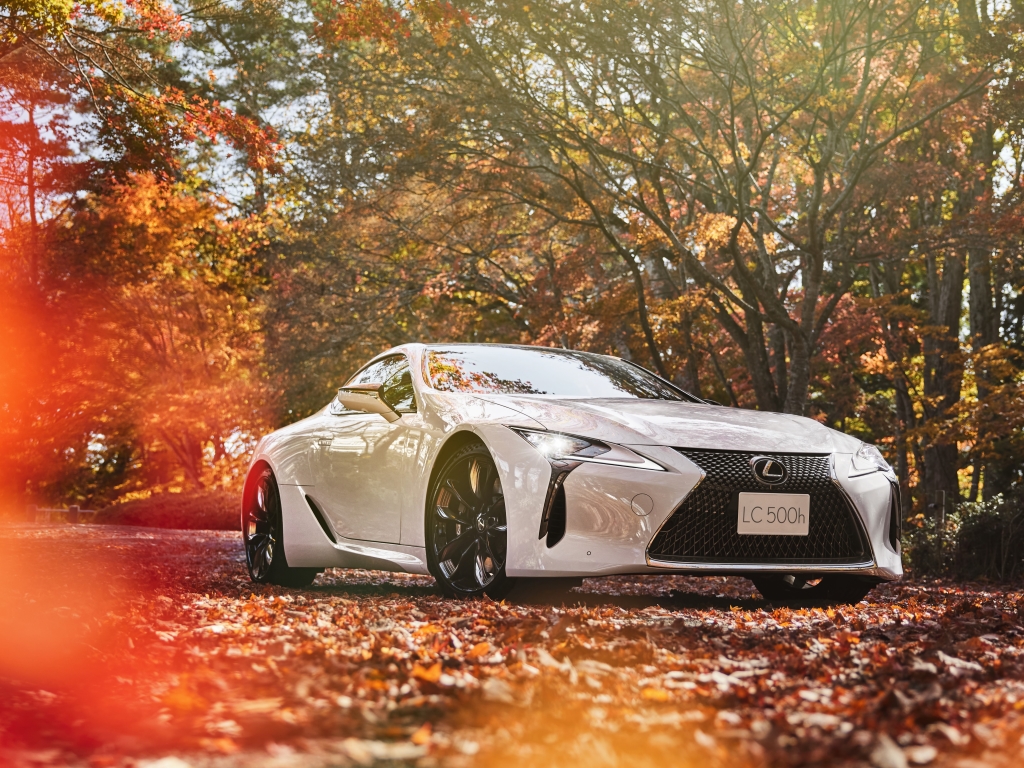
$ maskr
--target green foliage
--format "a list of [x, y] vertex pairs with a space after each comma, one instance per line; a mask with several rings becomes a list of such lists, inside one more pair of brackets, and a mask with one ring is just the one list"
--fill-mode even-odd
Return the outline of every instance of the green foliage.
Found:
[[[8, 19], [5, 28], [0, 28], [0, 40], [10, 43], [18, 41], [19, 32], [24, 34], [23, 30], [34, 28], [44, 30], [48, 36], [57, 36], [63, 32], [75, 7], [75, 3], [70, 0], [11, 0], [5, 3]], [[89, 7], [90, 3], [87, 2], [82, 4]]]
[[1005, 495], [999, 494], [986, 501], [961, 503], [941, 523], [939, 518], [919, 516], [905, 533], [903, 542], [912, 572], [917, 575], [941, 576], [971, 580], [982, 579], [1004, 581], [1016, 580], [1024, 577], [1024, 492], [1018, 487]]

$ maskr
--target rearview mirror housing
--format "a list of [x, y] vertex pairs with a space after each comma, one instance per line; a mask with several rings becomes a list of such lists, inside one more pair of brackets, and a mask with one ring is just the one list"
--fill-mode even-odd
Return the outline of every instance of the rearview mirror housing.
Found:
[[384, 400], [382, 391], [383, 385], [378, 383], [364, 383], [339, 388], [337, 399], [346, 409], [362, 412], [379, 414], [390, 423], [397, 421], [402, 415]]

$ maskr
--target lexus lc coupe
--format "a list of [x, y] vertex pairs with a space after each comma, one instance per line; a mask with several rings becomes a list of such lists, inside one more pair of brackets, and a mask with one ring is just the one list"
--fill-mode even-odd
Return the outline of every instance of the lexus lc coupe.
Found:
[[328, 567], [370, 568], [433, 575], [446, 595], [504, 595], [517, 579], [635, 574], [729, 574], [749, 577], [767, 600], [859, 601], [876, 583], [901, 577], [899, 490], [893, 471], [875, 447], [803, 417], [725, 407], [697, 398], [631, 362], [605, 355], [538, 347], [466, 344], [406, 344], [375, 357], [356, 373], [322, 410], [259, 440], [242, 494], [242, 529], [250, 577], [256, 582], [303, 587]]

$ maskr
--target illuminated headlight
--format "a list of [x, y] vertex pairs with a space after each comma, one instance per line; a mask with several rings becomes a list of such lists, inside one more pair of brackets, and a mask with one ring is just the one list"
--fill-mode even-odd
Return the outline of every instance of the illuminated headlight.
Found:
[[853, 468], [857, 473], [862, 474], [874, 471], [891, 472], [891, 468], [876, 446], [863, 442], [857, 451], [853, 456], [852, 463]]
[[573, 466], [578, 466], [577, 462], [588, 462], [633, 468], [664, 471], [664, 467], [644, 457], [621, 445], [607, 444], [597, 440], [562, 433], [531, 430], [511, 427], [509, 428], [529, 443], [551, 462], [574, 462]]
[[512, 429], [537, 449], [541, 454], [550, 459], [566, 459], [591, 458], [610, 451], [610, 447], [600, 442], [587, 440], [583, 438], [552, 432], [542, 432], [519, 429]]

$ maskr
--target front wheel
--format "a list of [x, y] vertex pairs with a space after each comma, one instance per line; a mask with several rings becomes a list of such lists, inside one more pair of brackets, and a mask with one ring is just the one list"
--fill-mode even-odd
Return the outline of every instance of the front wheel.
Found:
[[445, 460], [431, 487], [426, 525], [428, 566], [445, 595], [456, 597], [472, 597], [487, 594], [495, 600], [505, 596], [515, 583], [505, 575], [507, 548], [507, 522], [503, 492], [494, 462], [485, 446], [480, 443], [474, 443], [459, 450]]
[[799, 603], [807, 601], [822, 601], [832, 603], [853, 605], [864, 599], [878, 581], [869, 578], [845, 574], [831, 574], [818, 577], [795, 574], [783, 575], [768, 574], [749, 577], [765, 600], [787, 603]]
[[243, 501], [242, 530], [249, 576], [253, 582], [296, 588], [309, 586], [320, 571], [315, 568], [295, 568], [288, 566], [283, 545], [283, 531], [280, 493], [272, 470], [268, 467], [263, 467], [246, 489]]

